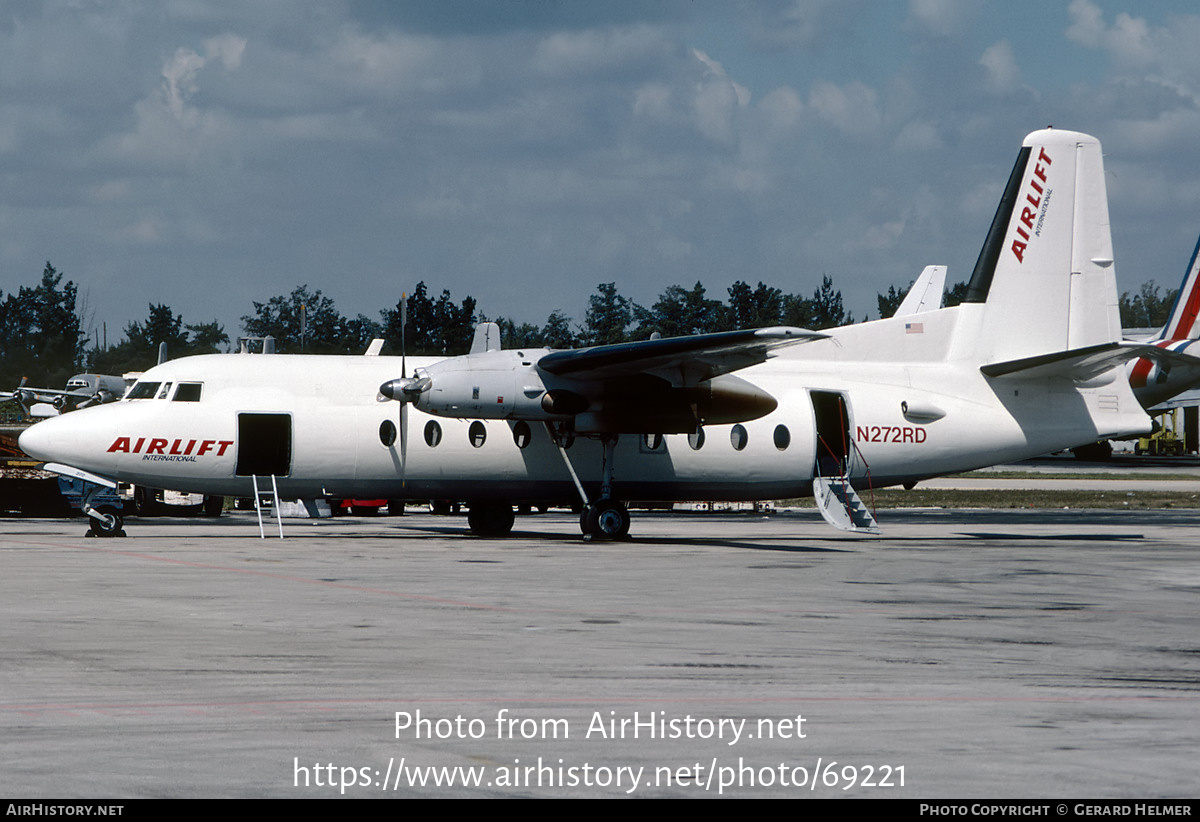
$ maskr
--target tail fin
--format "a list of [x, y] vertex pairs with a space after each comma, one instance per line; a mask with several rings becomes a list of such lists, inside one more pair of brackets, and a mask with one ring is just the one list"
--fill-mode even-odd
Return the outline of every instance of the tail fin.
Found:
[[910, 289], [893, 316], [906, 316], [940, 308], [942, 304], [945, 279], [947, 267], [943, 265], [931, 265], [925, 267]]
[[1176, 340], [1200, 338], [1200, 324], [1196, 321], [1200, 312], [1200, 266], [1197, 261], [1200, 256], [1200, 241], [1197, 242], [1167, 322], [1159, 337], [1160, 340]]
[[1090, 347], [1120, 341], [1120, 328], [1103, 163], [1099, 141], [1083, 133], [1046, 129], [1026, 137], [969, 284], [966, 302], [985, 303], [980, 344], [985, 362], [998, 362]]

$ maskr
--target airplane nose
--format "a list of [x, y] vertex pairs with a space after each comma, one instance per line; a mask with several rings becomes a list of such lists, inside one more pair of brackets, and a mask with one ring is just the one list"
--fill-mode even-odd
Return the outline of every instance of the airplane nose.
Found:
[[52, 433], [48, 431], [47, 420], [36, 424], [22, 432], [18, 438], [18, 445], [21, 451], [33, 458], [44, 461], [54, 461], [53, 446], [55, 438]]

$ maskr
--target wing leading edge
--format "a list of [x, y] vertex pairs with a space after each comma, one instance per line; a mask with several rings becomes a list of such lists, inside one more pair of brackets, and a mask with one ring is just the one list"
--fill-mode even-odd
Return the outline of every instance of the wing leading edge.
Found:
[[827, 338], [828, 335], [794, 327], [781, 327], [713, 333], [684, 337], [656, 339], [551, 352], [537, 361], [539, 370], [558, 376], [582, 380], [603, 380], [647, 374], [666, 379], [675, 387], [687, 386], [767, 361], [777, 348]]

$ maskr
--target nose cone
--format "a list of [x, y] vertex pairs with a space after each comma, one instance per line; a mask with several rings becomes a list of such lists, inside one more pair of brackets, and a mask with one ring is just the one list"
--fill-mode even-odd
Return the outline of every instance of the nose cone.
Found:
[[21, 451], [33, 458], [44, 461], [53, 461], [57, 458], [53, 452], [54, 437], [47, 429], [47, 424], [51, 419], [38, 423], [27, 429], [19, 435], [18, 444]]
[[35, 424], [20, 434], [18, 441], [19, 448], [31, 457], [46, 462], [57, 462], [82, 467], [87, 455], [84, 447], [89, 439], [87, 430], [81, 426], [78, 418], [83, 417], [84, 411], [77, 411], [62, 416], [50, 418]]

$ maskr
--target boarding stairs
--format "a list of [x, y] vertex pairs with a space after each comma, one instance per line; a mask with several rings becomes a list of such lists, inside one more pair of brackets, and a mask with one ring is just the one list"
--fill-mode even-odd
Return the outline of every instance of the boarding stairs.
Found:
[[[871, 511], [858, 495], [851, 483], [845, 461], [827, 457], [818, 461], [813, 483], [813, 495], [819, 510], [826, 522], [840, 530], [857, 533], [879, 534], [880, 530]], [[866, 463], [856, 445], [851, 440], [851, 447], [856, 455]]]

